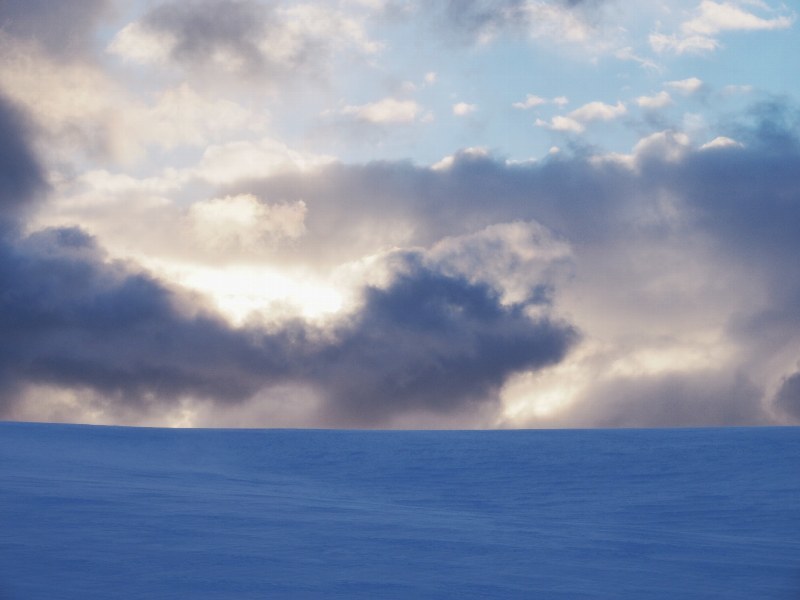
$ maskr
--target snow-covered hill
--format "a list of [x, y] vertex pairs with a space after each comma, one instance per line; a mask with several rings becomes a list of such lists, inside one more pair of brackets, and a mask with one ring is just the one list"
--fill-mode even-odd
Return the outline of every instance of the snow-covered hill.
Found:
[[0, 425], [0, 596], [3, 600], [214, 599], [315, 598], [379, 599], [474, 598], [797, 599], [800, 595], [800, 428], [688, 430], [403, 432], [268, 430], [176, 430], [4, 423]]

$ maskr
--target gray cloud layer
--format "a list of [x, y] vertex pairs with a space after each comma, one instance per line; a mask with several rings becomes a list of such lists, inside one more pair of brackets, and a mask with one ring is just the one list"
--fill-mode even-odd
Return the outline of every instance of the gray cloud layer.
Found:
[[226, 52], [242, 62], [242, 70], [253, 73], [259, 73], [270, 67], [260, 47], [261, 39], [265, 29], [273, 18], [271, 9], [266, 5], [251, 1], [218, 0], [194, 0], [190, 2], [168, 2], [156, 7], [145, 16], [142, 24], [153, 31], [171, 33], [175, 38], [175, 44], [171, 52], [172, 58], [179, 62], [195, 65], [204, 65], [211, 62], [215, 53]]
[[105, 14], [110, 12], [112, 0], [71, 0], [67, 2], [53, 2], [49, 0], [3, 0], [0, 4], [0, 30], [8, 32], [22, 39], [36, 39], [55, 57], [69, 57], [87, 54], [91, 47], [91, 32]]

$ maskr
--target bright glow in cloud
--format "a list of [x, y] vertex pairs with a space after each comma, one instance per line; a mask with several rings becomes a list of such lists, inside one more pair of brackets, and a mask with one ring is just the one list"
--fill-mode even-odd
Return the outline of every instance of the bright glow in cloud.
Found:
[[321, 280], [316, 280], [307, 274], [292, 274], [270, 266], [252, 265], [229, 265], [219, 268], [175, 262], [153, 261], [149, 265], [153, 270], [206, 297], [235, 325], [243, 325], [249, 320], [270, 322], [297, 315], [310, 319], [324, 319], [343, 309], [344, 297], [342, 291]]

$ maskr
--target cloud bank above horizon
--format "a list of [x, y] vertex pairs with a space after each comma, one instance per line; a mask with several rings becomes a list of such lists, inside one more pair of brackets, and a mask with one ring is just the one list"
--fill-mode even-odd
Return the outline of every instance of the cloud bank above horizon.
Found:
[[12, 1], [0, 5], [0, 345], [0, 419], [211, 427], [632, 427], [800, 424], [800, 170], [800, 85], [785, 73], [787, 58], [800, 52], [795, 12], [778, 2], [720, 1], [646, 2], [634, 10], [612, 0], [477, 0], [435, 3], [394, 0], [283, 1], [241, 0], [92, 1], [60, 4]]

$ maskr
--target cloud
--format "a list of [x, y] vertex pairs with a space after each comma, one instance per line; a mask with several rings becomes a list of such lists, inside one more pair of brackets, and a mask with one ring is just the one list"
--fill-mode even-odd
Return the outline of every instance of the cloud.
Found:
[[[762, 423], [766, 417], [762, 405], [796, 368], [800, 280], [796, 274], [798, 142], [796, 110], [764, 105], [747, 117], [752, 127], [734, 124], [698, 139], [670, 130], [649, 135], [618, 160], [563, 153], [533, 163], [515, 164], [478, 149], [461, 151], [433, 166], [387, 161], [347, 165], [296, 150], [264, 136], [221, 144], [201, 115], [219, 110], [233, 129], [248, 121], [244, 113], [186, 86], [140, 104], [166, 127], [165, 143], [210, 145], [194, 165], [143, 178], [97, 169], [72, 181], [92, 188], [92, 199], [82, 192], [58, 200], [86, 203], [87, 218], [104, 202], [117, 228], [157, 229], [164, 220], [181, 225], [166, 231], [173, 249], [185, 244], [184, 226], [206, 242], [208, 254], [246, 255], [255, 243], [270, 246], [269, 260], [319, 273], [354, 272], [351, 299], [322, 323], [282, 317], [260, 324], [244, 319], [236, 327], [201, 306], [199, 301], [132, 264], [114, 261], [84, 231], [61, 227], [23, 235], [16, 230], [2, 235], [3, 316], [10, 332], [0, 355], [6, 415], [17, 415], [36, 386], [54, 386], [74, 393], [73, 414], [153, 414], [177, 407], [270, 405], [273, 390], [302, 389], [314, 406], [292, 414], [296, 424], [407, 424], [423, 413], [439, 424], [469, 414], [487, 424], [503, 410], [509, 380], [530, 375], [535, 396], [537, 378], [568, 364], [608, 375], [571, 391], [559, 410], [563, 423], [610, 424]], [[21, 114], [4, 104], [0, 113], [0, 192], [6, 218], [29, 231], [38, 223], [17, 217], [45, 185]], [[580, 128], [625, 114], [626, 105], [593, 102], [549, 122], [547, 126]], [[354, 105], [349, 117], [372, 115], [372, 123], [386, 123], [392, 104]], [[694, 79], [667, 83], [667, 90], [697, 91], [703, 83]], [[120, 217], [151, 205], [135, 226]], [[777, 420], [789, 421], [791, 411], [775, 409]], [[57, 123], [69, 123], [76, 114], [65, 110]], [[581, 363], [570, 348], [592, 355]], [[53, 201], [45, 214], [61, 210]], [[97, 113], [115, 105], [107, 99]]]
[[353, 117], [361, 121], [377, 124], [408, 123], [415, 121], [420, 113], [422, 108], [413, 100], [398, 100], [394, 98], [385, 98], [376, 102], [359, 105], [348, 105], [339, 110], [339, 114]]
[[[664, 398], [675, 385], [698, 393], [698, 423], [762, 422], [764, 395], [796, 361], [791, 350], [800, 338], [797, 308], [800, 304], [800, 282], [791, 263], [800, 249], [792, 226], [798, 219], [795, 197], [800, 148], [793, 134], [796, 121], [792, 109], [765, 105], [753, 114], [758, 126], [735, 130], [737, 144], [719, 142], [701, 146], [684, 133], [668, 130], [642, 138], [627, 161], [559, 156], [535, 163], [509, 164], [483, 151], [458, 153], [433, 169], [401, 163], [329, 166], [308, 176], [276, 177], [245, 185], [265, 197], [302, 197], [307, 206], [306, 231], [299, 253], [320, 265], [337, 265], [390, 247], [435, 246], [441, 240], [520, 220], [537, 222], [567, 242], [574, 277], [557, 285], [553, 305], [593, 342], [607, 349], [598, 354], [598, 372], [613, 372], [622, 356], [637, 357], [645, 346], [669, 343], [657, 364], [671, 365], [678, 372], [635, 370], [617, 380], [628, 389], [651, 389], [653, 398]], [[471, 262], [463, 271], [502, 273], [485, 249], [489, 241], [472, 241], [482, 261]], [[662, 412], [664, 423], [691, 422], [691, 403], [685, 403], [672, 421]], [[624, 422], [610, 413], [591, 413], [596, 422]], [[742, 374], [745, 390], [733, 395], [737, 383], [723, 372]], [[574, 392], [572, 399], [594, 397], [590, 389]], [[714, 391], [699, 394], [705, 377]], [[645, 407], [632, 421], [645, 422]], [[348, 217], [331, 213], [337, 205]], [[484, 274], [496, 290], [502, 285]]]
[[241, 131], [258, 132], [265, 128], [266, 119], [263, 113], [255, 113], [232, 101], [223, 99], [210, 99], [201, 95], [184, 82], [176, 87], [166, 89], [152, 106], [130, 112], [135, 130], [144, 143], [156, 144], [167, 149], [185, 145], [200, 146], [221, 139], [223, 135]]
[[606, 121], [614, 119], [622, 115], [626, 114], [627, 110], [625, 106], [622, 102], [617, 102], [616, 106], [596, 101], [586, 104], [568, 114], [570, 117], [581, 122]]
[[93, 29], [111, 12], [112, 0], [81, 0], [77, 2], [51, 2], [47, 0], [4, 0], [0, 5], [0, 31], [8, 33], [21, 40], [36, 39], [50, 56], [63, 60], [90, 54]]
[[700, 148], [702, 150], [718, 148], [743, 147], [742, 143], [735, 140], [726, 136], [717, 136], [712, 140], [702, 145]]
[[14, 225], [22, 216], [23, 211], [30, 206], [37, 195], [46, 189], [44, 171], [27, 141], [28, 133], [25, 126], [25, 116], [0, 94], [0, 235], [8, 227]]
[[303, 171], [329, 163], [334, 159], [328, 156], [303, 153], [292, 149], [281, 142], [268, 137], [253, 141], [243, 140], [208, 146], [204, 151], [202, 157], [197, 166], [189, 170], [193, 176], [216, 184], [223, 184], [243, 179], [268, 176], [275, 173], [294, 170]]
[[634, 378], [620, 378], [595, 385], [564, 414], [559, 416], [559, 426], [584, 427], [699, 427], [762, 425], [769, 422], [760, 404], [761, 391], [744, 377], [711, 371], [698, 374], [685, 374], [675, 373]]
[[[14, 226], [0, 234], [0, 287], [8, 291], [0, 297], [0, 320], [4, 333], [0, 346], [0, 417], [29, 417], [135, 423], [210, 403], [219, 407], [244, 403], [275, 388], [298, 386], [311, 390], [320, 403], [300, 417], [302, 423], [353, 425], [384, 425], [412, 413], [444, 416], [494, 407], [504, 380], [516, 371], [537, 369], [561, 360], [578, 337], [574, 328], [547, 315], [550, 298], [547, 294], [524, 294], [516, 301], [474, 272], [468, 278], [458, 272], [463, 259], [472, 262], [490, 250], [511, 256], [524, 249], [525, 230], [491, 231], [483, 236], [448, 242], [434, 251], [400, 251], [387, 254], [385, 283], [364, 286], [358, 305], [325, 327], [290, 319], [269, 326], [233, 327], [185, 293], [170, 287], [134, 265], [110, 259], [92, 238], [78, 228], [50, 228], [22, 236]], [[304, 232], [305, 204], [266, 205], [249, 196], [234, 196], [193, 205], [190, 215], [196, 225], [237, 243], [247, 243], [242, 235], [299, 237]], [[15, 111], [0, 103], [1, 158], [0, 187], [3, 215], [13, 220], [20, 202], [29, 202], [42, 185], [40, 171]], [[49, 412], [31, 411], [32, 390], [59, 389], [44, 404]], [[545, 250], [549, 238], [545, 229], [531, 228]], [[545, 308], [533, 315], [528, 308]]]
[[548, 102], [546, 99], [532, 94], [527, 94], [525, 100], [520, 102], [516, 102], [511, 105], [515, 108], [523, 110], [534, 108]]
[[[0, 299], [3, 336], [0, 346], [0, 413], [6, 418], [13, 415], [22, 389], [32, 382], [91, 388], [104, 394], [107, 402], [170, 402], [176, 393], [187, 390], [202, 395], [213, 395], [223, 401], [249, 393], [254, 378], [238, 367], [256, 356], [248, 341], [215, 318], [185, 310], [178, 297], [149, 276], [120, 263], [109, 262], [91, 239], [78, 229], [52, 229], [21, 237], [20, 207], [32, 202], [44, 186], [41, 169], [29, 146], [25, 130], [19, 124], [24, 119], [3, 101], [0, 105], [0, 207], [5, 228], [0, 233], [0, 287], [6, 291]], [[74, 416], [79, 419], [91, 408], [83, 405]], [[269, 359], [262, 356], [261, 367], [269, 371]]]
[[473, 113], [477, 110], [477, 105], [463, 102], [459, 102], [454, 104], [452, 108], [453, 115], [461, 117], [466, 116]]
[[698, 7], [696, 16], [681, 25], [681, 30], [684, 34], [713, 35], [723, 31], [744, 31], [786, 29], [793, 24], [794, 18], [788, 15], [784, 15], [769, 19], [765, 19], [743, 9], [732, 2], [717, 2], [710, 0], [703, 0]]
[[485, 403], [497, 402], [497, 395], [505, 379], [515, 371], [536, 369], [560, 361], [578, 336], [575, 330], [565, 324], [546, 319], [532, 320], [525, 315], [524, 304], [503, 305], [496, 291], [485, 283], [472, 283], [461, 277], [443, 274], [418, 254], [405, 253], [394, 258], [399, 264], [397, 273], [388, 288], [367, 288], [363, 306], [337, 335], [337, 344], [322, 352], [322, 364], [313, 364], [313, 378], [322, 383], [331, 400], [327, 406], [327, 419], [338, 425], [356, 422], [361, 425], [372, 425], [384, 422], [386, 418], [409, 411], [443, 413], [460, 412]]
[[305, 233], [304, 221], [306, 210], [304, 202], [268, 204], [260, 201], [253, 195], [240, 195], [195, 202], [189, 209], [188, 214], [192, 230], [199, 239], [213, 250], [227, 252], [232, 251], [245, 252], [271, 242], [300, 237]]
[[244, 402], [261, 390], [290, 383], [313, 389], [321, 401], [320, 415], [304, 414], [305, 421], [346, 426], [387, 424], [410, 411], [444, 415], [497, 402], [497, 392], [511, 372], [535, 369], [561, 360], [578, 335], [570, 326], [544, 317], [528, 318], [524, 304], [502, 304], [498, 292], [488, 285], [445, 273], [421, 253], [395, 254], [389, 285], [365, 287], [362, 304], [326, 331], [291, 320], [269, 330], [233, 328], [210, 313], [191, 308], [184, 299], [148, 275], [123, 264], [107, 261], [92, 240], [77, 229], [44, 230], [10, 245], [5, 239], [0, 247], [0, 282], [13, 292], [2, 297], [3, 340], [0, 344], [1, 412], [6, 419], [16, 414], [20, 391], [28, 385], [51, 385], [75, 390], [87, 400], [70, 418], [80, 419], [83, 411], [101, 412], [113, 420], [130, 411], [142, 418], [169, 411], [189, 401], [210, 401], [220, 405]]
[[542, 41], [549, 44], [560, 44], [575, 45], [587, 49], [593, 54], [606, 51], [613, 45], [595, 25], [605, 3], [596, 1], [548, 0], [465, 0], [460, 2], [434, 3], [420, 3], [421, 9], [432, 12], [437, 21], [456, 37], [469, 43], [488, 44], [503, 36], [513, 35]]
[[336, 10], [311, 5], [273, 6], [249, 0], [192, 0], [188, 2], [166, 2], [156, 6], [141, 18], [119, 31], [109, 46], [110, 51], [124, 59], [143, 64], [178, 64], [193, 72], [255, 79], [261, 81], [285, 78], [301, 73], [313, 75], [324, 72], [332, 54], [338, 52], [350, 52], [354, 55], [369, 55], [380, 51], [381, 45], [369, 38], [360, 19]]
[[543, 98], [532, 94], [527, 94], [524, 101], [516, 102], [512, 104], [512, 107], [522, 110], [528, 110], [546, 104], [551, 103], [559, 107], [562, 107], [569, 103], [569, 99], [564, 96], [560, 96], [550, 99]]
[[623, 103], [618, 101], [616, 105], [612, 105], [597, 101], [588, 103], [569, 113], [566, 116], [560, 115], [555, 116], [548, 122], [538, 118], [535, 124], [541, 127], [545, 127], [555, 131], [560, 131], [578, 133], [584, 132], [586, 123], [598, 121], [608, 121], [619, 117], [627, 113], [627, 108]]
[[704, 85], [703, 81], [696, 77], [692, 77], [687, 79], [664, 82], [664, 85], [687, 95], [696, 93], [702, 89]]
[[682, 36], [674, 35], [669, 35], [657, 32], [650, 35], [649, 40], [650, 45], [655, 52], [661, 54], [668, 52], [679, 54], [699, 54], [713, 51], [720, 47], [720, 43], [716, 39], [705, 36], [696, 35]]
[[585, 125], [572, 118], [558, 115], [551, 118], [549, 122], [542, 119], [538, 119], [534, 122], [536, 126], [548, 128], [554, 131], [581, 133], [585, 130]]
[[785, 14], [771, 18], [764, 18], [742, 8], [741, 4], [747, 4], [771, 12], [766, 4], [746, 2], [716, 2], [712, 0], [702, 0], [694, 12], [694, 16], [680, 25], [679, 33], [667, 35], [657, 31], [651, 34], [649, 39], [651, 47], [658, 53], [671, 52], [677, 54], [710, 52], [720, 47], [720, 42], [716, 36], [721, 33], [732, 31], [764, 31], [790, 28], [795, 20], [795, 14]]
[[71, 161], [81, 156], [99, 161], [130, 162], [143, 156], [145, 150], [156, 148], [169, 150], [182, 146], [200, 146], [210, 144], [237, 133], [251, 133], [263, 130], [267, 122], [265, 111], [255, 112], [231, 100], [202, 94], [185, 82], [141, 98], [133, 97], [111, 74], [86, 61], [72, 61], [65, 63], [41, 51], [39, 47], [26, 41], [4, 39], [0, 35], [0, 85], [13, 100], [27, 109], [49, 158], [61, 162]]
[[636, 99], [636, 103], [641, 107], [647, 109], [656, 109], [665, 107], [671, 105], [673, 102], [671, 97], [668, 92], [662, 90], [661, 92], [651, 96], [641, 96]]
[[800, 373], [795, 373], [783, 380], [779, 389], [774, 398], [774, 406], [781, 411], [790, 417], [795, 423], [800, 422]]
[[9, 416], [18, 389], [29, 383], [44, 383], [70, 388], [95, 390], [111, 405], [135, 405], [142, 412], [148, 412], [148, 405], [173, 405], [182, 393], [215, 398], [219, 403], [243, 398], [254, 392], [269, 374], [278, 371], [279, 355], [261, 351], [241, 333], [231, 330], [223, 321], [210, 315], [192, 314], [181, 307], [180, 298], [149, 276], [120, 264], [106, 263], [101, 252], [85, 234], [73, 228], [40, 232], [18, 241], [4, 240], [1, 255], [3, 287], [13, 287], [15, 293], [4, 296], [2, 303], [5, 335], [0, 360], [5, 416]]

